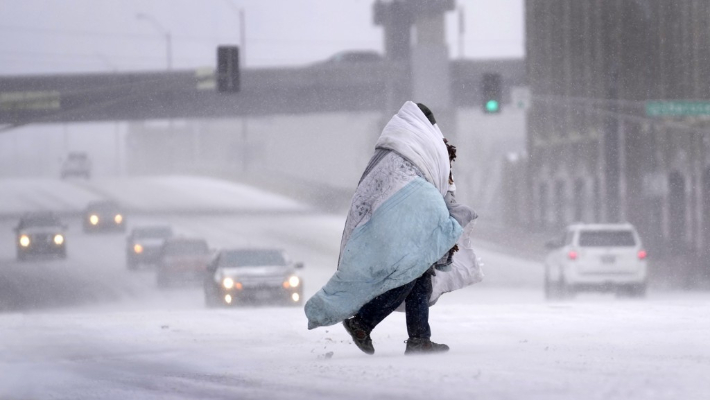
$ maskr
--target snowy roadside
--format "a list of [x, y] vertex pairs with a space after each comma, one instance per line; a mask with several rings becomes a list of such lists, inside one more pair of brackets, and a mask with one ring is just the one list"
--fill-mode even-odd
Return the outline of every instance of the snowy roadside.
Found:
[[285, 214], [312, 213], [312, 208], [290, 198], [251, 186], [213, 178], [184, 175], [167, 175], [165, 176], [121, 178], [110, 178], [89, 181], [37, 179], [0, 179], [0, 220], [14, 220], [24, 213], [32, 211], [51, 210], [62, 217], [72, 217], [81, 215], [87, 204], [91, 201], [103, 199], [116, 201], [131, 215], [165, 215], [272, 214]]

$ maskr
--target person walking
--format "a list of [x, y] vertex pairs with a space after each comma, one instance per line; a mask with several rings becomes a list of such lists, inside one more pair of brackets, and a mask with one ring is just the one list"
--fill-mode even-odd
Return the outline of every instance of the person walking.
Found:
[[426, 106], [408, 101], [387, 124], [376, 144], [376, 151], [365, 170], [354, 195], [343, 233], [337, 271], [324, 287], [306, 302], [305, 309], [309, 329], [332, 325], [341, 321], [357, 346], [366, 354], [374, 354], [370, 332], [388, 315], [404, 302], [409, 337], [404, 354], [448, 351], [448, 346], [432, 342], [428, 317], [432, 285], [432, 277], [437, 269], [445, 270], [450, 267], [457, 242], [465, 226], [476, 217], [473, 211], [454, 202], [450, 152], [454, 146], [448, 147], [431, 111]]

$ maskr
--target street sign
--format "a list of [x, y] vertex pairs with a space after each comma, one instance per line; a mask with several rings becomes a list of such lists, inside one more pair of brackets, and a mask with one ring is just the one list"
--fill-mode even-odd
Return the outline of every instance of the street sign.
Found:
[[214, 68], [210, 67], [203, 67], [195, 70], [195, 76], [198, 90], [216, 90], [216, 76]]
[[0, 110], [5, 111], [28, 110], [52, 110], [61, 108], [60, 93], [57, 91], [25, 91], [23, 92], [0, 92]]
[[646, 102], [646, 115], [652, 117], [694, 116], [710, 115], [710, 101], [692, 101], [678, 100], [676, 101], [650, 101]]

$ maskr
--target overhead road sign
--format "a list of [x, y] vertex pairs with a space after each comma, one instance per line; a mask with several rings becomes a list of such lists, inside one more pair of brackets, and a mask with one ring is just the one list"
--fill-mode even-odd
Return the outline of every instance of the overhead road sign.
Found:
[[195, 77], [197, 85], [197, 90], [216, 90], [216, 78], [215, 69], [212, 67], [203, 67], [195, 70]]
[[710, 115], [710, 101], [697, 101], [675, 100], [673, 101], [648, 101], [646, 104], [646, 115], [652, 117], [665, 117], [688, 116], [705, 116]]
[[6, 111], [19, 110], [54, 110], [60, 108], [60, 93], [57, 91], [20, 91], [18, 92], [0, 92], [0, 110]]

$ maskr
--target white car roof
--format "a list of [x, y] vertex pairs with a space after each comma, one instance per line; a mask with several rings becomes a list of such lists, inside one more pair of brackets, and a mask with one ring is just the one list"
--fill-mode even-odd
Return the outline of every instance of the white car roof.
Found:
[[634, 230], [635, 232], [635, 227], [629, 223], [609, 223], [607, 224], [573, 224], [568, 226], [568, 229], [573, 230]]

